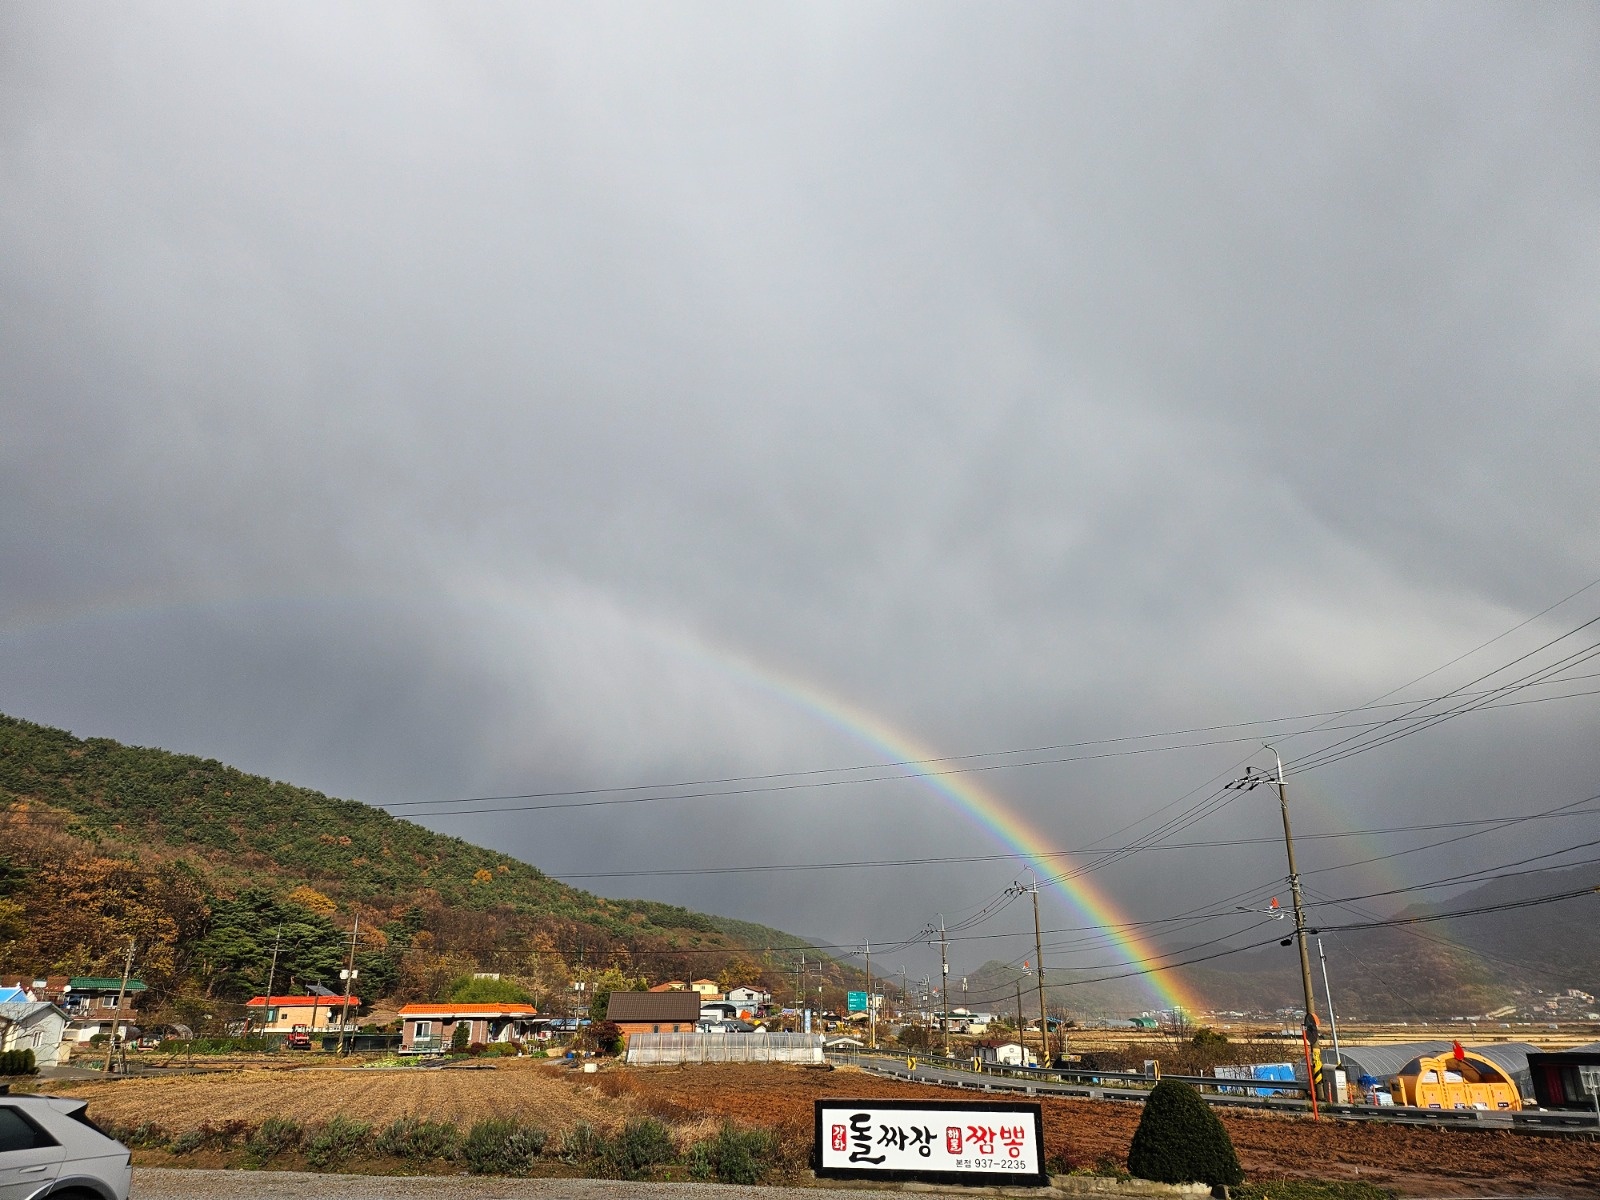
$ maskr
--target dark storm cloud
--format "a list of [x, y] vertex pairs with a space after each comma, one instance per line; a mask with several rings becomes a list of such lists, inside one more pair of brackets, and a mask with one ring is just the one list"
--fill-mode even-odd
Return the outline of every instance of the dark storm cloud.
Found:
[[[799, 676], [956, 752], [1203, 724], [1360, 701], [1446, 660], [1594, 575], [1600, 251], [1600, 20], [1589, 6], [1254, 6], [424, 7], [8, 9], [0, 65], [0, 345], [6, 418], [0, 498], [2, 709], [73, 728], [213, 755], [340, 794], [406, 800], [850, 763], [882, 757], [728, 668], [725, 650]], [[819, 792], [795, 801], [697, 802], [615, 817], [479, 817], [450, 828], [519, 850], [549, 869], [828, 858], [845, 832], [868, 858], [992, 846], [971, 822], [901, 788]], [[1327, 824], [1387, 813], [1492, 807], [1533, 761], [1555, 803], [1593, 767], [1581, 710], [1543, 710], [1305, 787]], [[1006, 866], [818, 884], [806, 876], [615, 885], [840, 938], [912, 928], [1010, 879]], [[1196, 755], [985, 779], [1064, 844], [1099, 835], [1185, 792], [1238, 757]], [[1202, 902], [1191, 876], [1131, 864], [1111, 889], [1139, 911]]]

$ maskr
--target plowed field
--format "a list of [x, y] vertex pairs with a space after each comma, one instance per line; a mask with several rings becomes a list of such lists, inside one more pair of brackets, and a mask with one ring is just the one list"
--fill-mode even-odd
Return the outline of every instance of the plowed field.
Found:
[[[557, 1133], [585, 1120], [609, 1127], [637, 1114], [652, 1114], [680, 1127], [708, 1128], [716, 1119], [783, 1127], [788, 1137], [809, 1137], [813, 1100], [824, 1096], [950, 1098], [949, 1090], [894, 1081], [850, 1069], [814, 1071], [796, 1067], [739, 1065], [644, 1069], [609, 1068], [592, 1076], [524, 1060], [477, 1071], [248, 1070], [235, 1073], [161, 1079], [142, 1078], [74, 1086], [71, 1093], [91, 1101], [91, 1113], [127, 1125], [150, 1122], [177, 1133], [207, 1121], [243, 1120], [254, 1124], [274, 1114], [315, 1122], [338, 1114], [375, 1123], [406, 1115], [453, 1121], [464, 1128], [482, 1117], [517, 1113]], [[1416, 1195], [1535, 1193], [1600, 1197], [1600, 1145], [1592, 1141], [1508, 1133], [1452, 1131], [1385, 1125], [1352, 1125], [1276, 1115], [1219, 1110], [1251, 1178], [1306, 1175], [1328, 1178], [1362, 1178]], [[1081, 1166], [1122, 1162], [1142, 1110], [1132, 1104], [1042, 1098], [1047, 1151]]]

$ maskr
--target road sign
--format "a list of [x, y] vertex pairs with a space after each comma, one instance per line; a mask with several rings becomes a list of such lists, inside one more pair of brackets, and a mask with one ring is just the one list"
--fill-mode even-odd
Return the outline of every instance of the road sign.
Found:
[[922, 1100], [827, 1100], [815, 1101], [815, 1172], [820, 1178], [903, 1180], [983, 1186], [1003, 1185], [1044, 1186], [1050, 1182], [1043, 1161], [1041, 1108], [1038, 1103]]
[[864, 991], [849, 991], [847, 995], [847, 1012], [865, 1012], [868, 1008], [868, 994]]

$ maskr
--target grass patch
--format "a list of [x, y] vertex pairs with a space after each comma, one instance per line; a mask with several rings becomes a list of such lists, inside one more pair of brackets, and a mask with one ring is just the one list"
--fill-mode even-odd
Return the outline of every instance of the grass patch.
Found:
[[1328, 1181], [1284, 1178], [1248, 1182], [1232, 1190], [1232, 1195], [1238, 1200], [1394, 1200], [1399, 1195], [1397, 1191], [1364, 1181]]

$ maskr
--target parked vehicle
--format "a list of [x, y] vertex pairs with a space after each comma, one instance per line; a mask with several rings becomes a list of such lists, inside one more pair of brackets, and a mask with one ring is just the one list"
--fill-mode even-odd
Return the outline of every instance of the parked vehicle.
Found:
[[312, 1044], [310, 1034], [306, 1027], [297, 1025], [290, 1033], [285, 1036], [284, 1044], [285, 1048], [290, 1049], [311, 1050]]
[[51, 1200], [128, 1200], [131, 1186], [131, 1156], [128, 1148], [105, 1134], [88, 1119], [86, 1102], [63, 1097], [17, 1096], [0, 1093], [0, 1200], [30, 1200], [47, 1197]]

